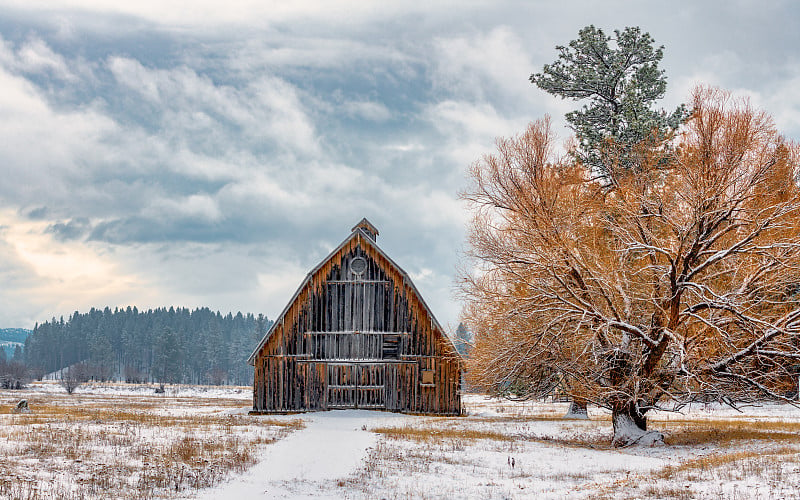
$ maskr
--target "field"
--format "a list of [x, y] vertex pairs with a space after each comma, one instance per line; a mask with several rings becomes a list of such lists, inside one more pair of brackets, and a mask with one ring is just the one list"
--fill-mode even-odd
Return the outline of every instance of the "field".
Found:
[[[256, 462], [260, 446], [274, 442], [302, 426], [301, 420], [255, 419], [242, 414], [251, 397], [250, 388], [171, 387], [163, 394], [155, 394], [154, 387], [101, 384], [83, 387], [70, 396], [57, 383], [33, 383], [27, 391], [0, 391], [0, 498], [30, 499], [145, 498], [168, 497], [208, 487], [218, 483], [230, 473], [244, 470]], [[15, 413], [14, 409], [20, 398], [28, 401], [31, 413]]]
[[[469, 416], [451, 418], [413, 416], [354, 410], [271, 417], [246, 415], [251, 396], [249, 388], [169, 387], [165, 394], [154, 394], [154, 387], [105, 384], [85, 386], [70, 397], [55, 383], [33, 383], [27, 391], [0, 391], [0, 498], [40, 499], [131, 498], [499, 498], [800, 498], [800, 409], [785, 404], [734, 409], [700, 405], [681, 413], [659, 413], [650, 418], [650, 426], [666, 433], [667, 447], [616, 449], [609, 448], [611, 426], [608, 414], [590, 407], [591, 420], [562, 420], [565, 403], [516, 403], [471, 396], [465, 398]], [[15, 413], [12, 408], [23, 398], [28, 400], [32, 413]]]

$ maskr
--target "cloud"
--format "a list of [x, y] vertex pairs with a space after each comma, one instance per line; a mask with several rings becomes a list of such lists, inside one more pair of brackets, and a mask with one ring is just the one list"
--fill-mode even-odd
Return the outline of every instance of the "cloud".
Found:
[[793, 93], [799, 81], [794, 5], [739, 2], [736, 9], [723, 9], [720, 3], [682, 5], [666, 11], [637, 2], [463, 2], [454, 10], [451, 2], [360, 2], [339, 0], [299, 2], [124, 2], [11, 0], [0, 15], [0, 176], [0, 300], [9, 305], [0, 315], [0, 325], [38, 320], [92, 306], [135, 304], [145, 308], [174, 304], [277, 314], [307, 271], [340, 242], [364, 215], [381, 229], [380, 245], [419, 281], [418, 286], [442, 323], [452, 323], [459, 312], [451, 291], [467, 214], [458, 198], [469, 164], [494, 149], [495, 138], [520, 133], [528, 122], [549, 113], [563, 137], [563, 114], [578, 104], [552, 97], [529, 83], [528, 76], [556, 57], [555, 45], [566, 43], [589, 22], [608, 29], [639, 24], [666, 46], [669, 93], [663, 107], [677, 106], [698, 79], [745, 93], [770, 111], [790, 138], [800, 135], [800, 103]]
[[514, 99], [516, 105], [530, 102], [534, 94], [528, 79], [534, 66], [522, 39], [508, 26], [498, 26], [488, 32], [450, 38], [437, 38], [434, 42], [436, 53], [436, 70], [434, 76], [434, 84], [444, 87], [451, 93], [469, 96], [478, 100], [494, 99], [498, 97]]
[[18, 71], [29, 74], [46, 74], [62, 80], [73, 80], [75, 76], [63, 57], [55, 52], [41, 39], [35, 37], [27, 40], [15, 51], [4, 41], [0, 41], [0, 59], [7, 65]]
[[[160, 132], [175, 140], [190, 141], [190, 146], [210, 155], [209, 147], [226, 149], [245, 139], [252, 144], [268, 142], [275, 147], [304, 155], [316, 153], [318, 148], [313, 123], [306, 113], [295, 88], [280, 78], [263, 75], [239, 87], [216, 83], [209, 77], [187, 67], [180, 67], [166, 70], [146, 68], [141, 62], [121, 57], [112, 57], [108, 62], [109, 69], [119, 85], [140, 96], [158, 120], [150, 125], [158, 127]], [[198, 137], [200, 141], [191, 141], [190, 137]]]
[[85, 309], [97, 304], [100, 299], [106, 303], [114, 303], [128, 291], [141, 284], [135, 275], [120, 272], [118, 265], [111, 256], [81, 242], [61, 237], [61, 233], [48, 227], [46, 222], [32, 222], [21, 219], [11, 211], [0, 209], [0, 223], [7, 228], [0, 233], [0, 281], [4, 286], [0, 288], [0, 296], [6, 306], [0, 313], [0, 320], [4, 324], [31, 327], [33, 322], [47, 319], [54, 314], [66, 314], [78, 308]]
[[356, 101], [350, 101], [345, 103], [341, 106], [344, 112], [349, 116], [375, 122], [382, 122], [391, 118], [391, 113], [387, 107], [380, 103], [365, 101], [354, 102]]
[[24, 205], [41, 200], [57, 199], [69, 194], [64, 191], [72, 183], [86, 178], [85, 159], [103, 155], [107, 149], [103, 140], [117, 131], [114, 122], [91, 107], [78, 110], [55, 110], [32, 82], [11, 72], [6, 68], [0, 67], [0, 138], [0, 154], [4, 159], [5, 178], [11, 181], [0, 184], [0, 195], [5, 199]]
[[49, 225], [44, 232], [53, 234], [56, 239], [60, 241], [64, 241], [80, 239], [86, 235], [90, 229], [90, 221], [86, 218], [76, 218], [63, 222], [59, 222]]
[[510, 118], [502, 114], [493, 106], [487, 103], [477, 103], [469, 101], [456, 101], [448, 100], [434, 104], [425, 110], [425, 119], [440, 131], [447, 147], [442, 148], [441, 154], [454, 164], [459, 166], [458, 172], [462, 175], [470, 164], [480, 158], [482, 154], [493, 149], [496, 138], [514, 134], [523, 129], [527, 123], [527, 117]]
[[[404, 16], [425, 14], [444, 17], [452, 12], [452, 3], [445, 0], [434, 0], [418, 5], [397, 0], [371, 1], [345, 0], [318, 0], [298, 2], [274, 2], [266, 3], [253, 0], [238, 0], [222, 3], [212, 0], [206, 0], [162, 2], [157, 0], [140, 0], [136, 2], [106, 2], [98, 0], [68, 0], [64, 1], [32, 0], [7, 0], [6, 5], [36, 12], [47, 12], [60, 11], [91, 12], [97, 15], [120, 15], [143, 19], [150, 22], [175, 28], [208, 28], [217, 26], [236, 25], [267, 27], [274, 24], [295, 23], [346, 23], [354, 26]], [[490, 5], [491, 2], [469, 0], [459, 3], [460, 9], [469, 9], [473, 6]]]

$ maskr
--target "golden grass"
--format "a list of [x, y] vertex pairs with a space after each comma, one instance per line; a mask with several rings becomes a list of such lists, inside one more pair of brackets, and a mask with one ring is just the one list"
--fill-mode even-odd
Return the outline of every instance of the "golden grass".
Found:
[[499, 432], [473, 429], [463, 428], [446, 428], [418, 427], [404, 426], [402, 427], [378, 427], [370, 429], [373, 432], [384, 436], [389, 439], [403, 439], [421, 442], [442, 441], [455, 439], [472, 441], [486, 439], [497, 441], [511, 441], [516, 438]]
[[765, 463], [776, 462], [783, 456], [800, 454], [800, 448], [792, 446], [785, 446], [779, 448], [769, 449], [749, 450], [734, 452], [716, 453], [689, 460], [675, 466], [668, 466], [654, 473], [654, 477], [660, 479], [672, 479], [683, 473], [694, 472], [707, 473], [715, 469], [719, 469], [730, 464], [736, 464], [740, 466], [746, 463], [753, 466], [752, 459]]
[[800, 422], [760, 421], [753, 421], [749, 422], [731, 419], [704, 421], [678, 420], [652, 422], [649, 428], [660, 430], [666, 434], [665, 443], [669, 445], [694, 446], [709, 444], [720, 446], [727, 446], [746, 441], [765, 441], [781, 443], [800, 443]]
[[[0, 421], [7, 425], [29, 426], [36, 424], [44, 424], [56, 422], [72, 423], [85, 422], [106, 422], [111, 421], [122, 424], [130, 424], [151, 425], [161, 427], [183, 426], [188, 427], [215, 426], [223, 425], [230, 427], [252, 425], [254, 420], [246, 415], [165, 415], [156, 411], [156, 407], [134, 404], [133, 408], [109, 408], [101, 405], [85, 406], [70, 406], [56, 405], [44, 403], [33, 405], [35, 412], [26, 414], [15, 414], [11, 412], [0, 412]], [[259, 418], [258, 422], [262, 425], [272, 425], [281, 427], [294, 426], [293, 421]], [[3, 413], [9, 416], [3, 418]]]
[[[709, 420], [650, 420], [647, 428], [661, 431], [666, 435], [665, 441], [667, 445], [682, 446], [692, 446], [712, 444], [718, 446], [732, 446], [745, 441], [766, 441], [780, 443], [800, 443], [800, 422], [788, 422], [764, 420], [748, 420], [729, 418]], [[556, 437], [520, 432], [513, 433], [517, 439], [576, 447], [589, 447], [595, 449], [610, 449], [611, 430], [609, 418], [600, 417], [589, 420], [562, 420], [561, 417], [505, 415], [501, 416], [468, 418], [469, 424], [492, 424], [506, 427], [516, 424], [563, 421], [565, 425], [581, 428], [582, 432], [572, 437]]]
[[[571, 423], [575, 421], [563, 419], [563, 415], [551, 414], [539, 414], [535, 415], [508, 415], [484, 417], [469, 417], [469, 420], [473, 422], [493, 423], [500, 422], [514, 423], [537, 422], [545, 422], [562, 421], [566, 423]], [[582, 422], [584, 420], [578, 420], [578, 422]]]

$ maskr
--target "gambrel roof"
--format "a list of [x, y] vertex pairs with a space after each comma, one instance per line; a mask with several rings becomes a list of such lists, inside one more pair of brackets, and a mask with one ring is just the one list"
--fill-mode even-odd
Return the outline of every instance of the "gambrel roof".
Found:
[[419, 301], [430, 319], [435, 329], [440, 332], [453, 356], [461, 362], [461, 358], [452, 341], [446, 333], [421, 295], [408, 274], [387, 255], [377, 244], [375, 239], [379, 231], [365, 217], [353, 228], [351, 234], [324, 259], [308, 273], [280, 315], [276, 318], [271, 326], [248, 359], [249, 365], [254, 365], [257, 354], [261, 350], [284, 319], [292, 305], [311, 282], [314, 275], [318, 272], [346, 246], [352, 241], [357, 239], [362, 248], [370, 247], [401, 275], [403, 280], [403, 284], [408, 286]]

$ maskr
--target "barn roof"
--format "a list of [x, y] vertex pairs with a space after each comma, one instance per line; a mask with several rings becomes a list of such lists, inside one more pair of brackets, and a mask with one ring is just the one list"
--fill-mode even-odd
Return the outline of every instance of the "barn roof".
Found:
[[373, 248], [400, 273], [404, 281], [416, 295], [422, 305], [436, 327], [448, 343], [455, 355], [460, 356], [452, 341], [445, 332], [406, 271], [398, 265], [378, 246], [375, 240], [378, 230], [365, 218], [352, 228], [352, 233], [324, 259], [309, 272], [281, 313], [275, 320], [248, 359], [248, 364], [254, 365], [256, 356], [269, 339], [277, 327], [283, 320], [289, 309], [309, 283], [314, 275], [319, 270], [353, 239], [360, 238], [362, 245], [369, 246]]
[[380, 234], [377, 228], [364, 217], [358, 224], [351, 229], [352, 232], [359, 228], [364, 229], [373, 241], [375, 241], [377, 236]]

